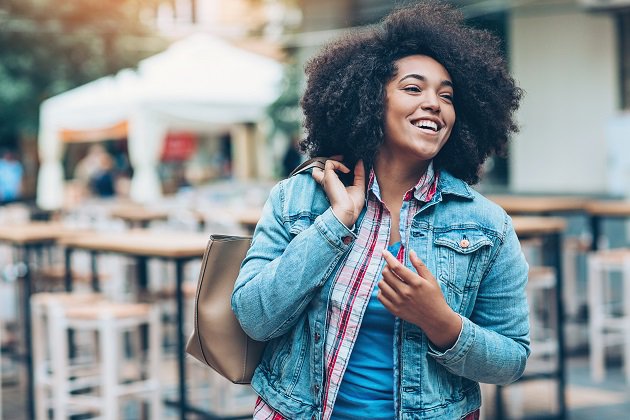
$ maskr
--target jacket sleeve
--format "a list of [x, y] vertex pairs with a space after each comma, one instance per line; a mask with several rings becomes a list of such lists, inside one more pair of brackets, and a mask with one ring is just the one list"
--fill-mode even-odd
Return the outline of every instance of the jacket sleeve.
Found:
[[[232, 308], [244, 331], [253, 339], [264, 341], [280, 336], [293, 326], [313, 297], [330, 276], [351, 245], [356, 236], [336, 218], [330, 207], [315, 219], [313, 223], [294, 237], [290, 230], [291, 222], [283, 220], [282, 210], [284, 206], [285, 192], [284, 188], [286, 180], [274, 187], [264, 207], [261, 218], [255, 230], [251, 246], [242, 264], [232, 296]], [[349, 236], [353, 239], [344, 244], [343, 238]]]
[[457, 341], [452, 347], [444, 352], [439, 352], [430, 345], [429, 353], [450, 372], [478, 382], [506, 385], [518, 379], [523, 373], [529, 353], [529, 311], [525, 291], [528, 275], [528, 266], [521, 251], [520, 244], [509, 217], [505, 214], [504, 239], [480, 284], [474, 308], [470, 318], [462, 317], [463, 323], [461, 332]]

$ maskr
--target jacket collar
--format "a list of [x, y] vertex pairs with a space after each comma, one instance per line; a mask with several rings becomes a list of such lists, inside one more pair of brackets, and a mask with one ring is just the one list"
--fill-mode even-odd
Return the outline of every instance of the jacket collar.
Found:
[[453, 195], [468, 199], [473, 199], [474, 195], [472, 190], [470, 186], [460, 179], [453, 176], [448, 171], [441, 169], [438, 184], [438, 191], [443, 195]]

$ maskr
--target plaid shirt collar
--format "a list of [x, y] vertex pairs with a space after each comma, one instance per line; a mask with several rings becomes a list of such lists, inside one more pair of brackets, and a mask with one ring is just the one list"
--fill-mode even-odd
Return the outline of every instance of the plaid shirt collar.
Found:
[[[412, 197], [421, 202], [428, 202], [436, 192], [438, 183], [438, 173], [436, 173], [433, 167], [433, 162], [431, 161], [426, 171], [419, 179], [415, 186], [406, 192], [403, 201], [409, 201]], [[379, 201], [382, 202], [380, 189], [373, 167], [370, 172], [368, 186], [368, 192], [372, 192]]]

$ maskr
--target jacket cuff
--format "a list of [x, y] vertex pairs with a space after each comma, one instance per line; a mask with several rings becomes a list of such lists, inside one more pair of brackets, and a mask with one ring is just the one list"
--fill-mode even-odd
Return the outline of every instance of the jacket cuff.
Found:
[[339, 249], [339, 250], [344, 251], [354, 242], [357, 237], [357, 235], [338, 219], [330, 207], [323, 213], [317, 217], [314, 224], [316, 228], [331, 244]]
[[475, 334], [475, 330], [471, 321], [465, 317], [458, 314], [462, 320], [462, 327], [459, 335], [452, 347], [442, 352], [437, 349], [429, 342], [428, 347], [428, 354], [433, 357], [444, 365], [447, 366], [452, 363], [458, 363], [466, 354], [474, 342]]

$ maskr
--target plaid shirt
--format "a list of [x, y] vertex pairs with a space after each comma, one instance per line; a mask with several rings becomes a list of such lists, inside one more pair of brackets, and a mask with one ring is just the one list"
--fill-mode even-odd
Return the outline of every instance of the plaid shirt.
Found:
[[[375, 284], [380, 280], [385, 261], [380, 253], [388, 247], [391, 227], [391, 214], [382, 201], [379, 187], [374, 172], [371, 171], [368, 186], [368, 196], [366, 202], [366, 212], [359, 228], [357, 238], [345, 261], [333, 281], [331, 299], [327, 316], [327, 328], [325, 346], [325, 377], [322, 385], [323, 407], [323, 420], [330, 419], [337, 394], [354, 344], [356, 340], [363, 316]], [[413, 188], [406, 192], [401, 209], [399, 228], [402, 244], [406, 244], [412, 220], [423, 204], [431, 200], [436, 191], [438, 177], [431, 164], [427, 171]], [[284, 420], [283, 416], [259, 398], [256, 404], [253, 419], [258, 420]], [[402, 246], [397, 258], [403, 261], [405, 251]]]

